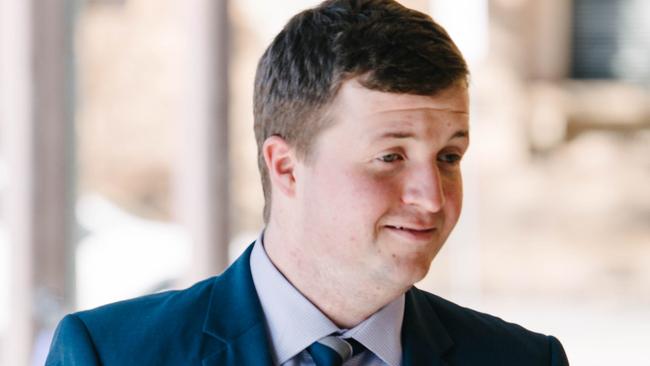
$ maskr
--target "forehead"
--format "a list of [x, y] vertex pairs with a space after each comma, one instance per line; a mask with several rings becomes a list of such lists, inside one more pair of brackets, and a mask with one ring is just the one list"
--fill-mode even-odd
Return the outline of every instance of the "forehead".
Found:
[[315, 159], [320, 156], [326, 156], [330, 159], [332, 154], [353, 159], [376, 153], [378, 149], [384, 149], [393, 145], [408, 146], [411, 150], [429, 154], [452, 144], [465, 149], [469, 142], [469, 105], [466, 87], [455, 87], [444, 90], [432, 96], [390, 93], [367, 89], [353, 79], [343, 83], [334, 101], [326, 113], [327, 125], [317, 137], [309, 156]]
[[361, 85], [356, 78], [345, 81], [341, 86], [333, 103], [333, 109], [339, 112], [346, 112], [364, 115], [385, 114], [414, 111], [424, 111], [428, 110], [456, 114], [469, 114], [469, 101], [467, 88], [461, 85], [455, 85], [439, 92], [434, 95], [420, 95], [391, 93], [368, 89]]
[[[416, 128], [438, 129], [443, 128], [468, 130], [469, 102], [467, 87], [460, 85], [451, 87], [432, 95], [401, 94], [377, 91], [365, 88], [354, 78], [343, 83], [331, 107], [330, 111], [334, 125], [352, 123], [351, 128], [411, 127]], [[441, 123], [429, 123], [434, 121]]]

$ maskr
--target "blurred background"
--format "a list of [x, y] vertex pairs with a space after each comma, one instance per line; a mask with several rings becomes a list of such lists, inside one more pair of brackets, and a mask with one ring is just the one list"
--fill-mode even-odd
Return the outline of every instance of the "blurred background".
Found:
[[[66, 313], [169, 288], [179, 288], [221, 272], [262, 230], [262, 202], [252, 125], [252, 85], [257, 58], [290, 16], [318, 1], [108, 0], [0, 1], [0, 365], [42, 365], [57, 321]], [[461, 221], [420, 286], [451, 300], [560, 338], [573, 365], [650, 365], [650, 43], [650, 2], [641, 0], [406, 0], [401, 3], [430, 14], [448, 30], [469, 61], [472, 74], [472, 145], [463, 166], [465, 185], [465, 206]]]

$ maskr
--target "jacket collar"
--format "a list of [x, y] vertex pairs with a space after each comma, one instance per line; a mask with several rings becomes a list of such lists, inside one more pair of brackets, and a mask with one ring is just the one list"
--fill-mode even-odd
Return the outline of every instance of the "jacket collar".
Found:
[[263, 312], [253, 282], [250, 270], [250, 263], [251, 245], [245, 251], [224, 273], [215, 279], [212, 290], [207, 314], [204, 324], [203, 331], [212, 338], [205, 344], [203, 365], [268, 365], [272, 364]]
[[[221, 275], [214, 280], [208, 310], [203, 330], [211, 339], [205, 344], [203, 365], [272, 365], [272, 360], [263, 312], [253, 281], [250, 269], [250, 255], [254, 245], [250, 245], [238, 259]], [[425, 293], [413, 286], [405, 295], [405, 310], [401, 336], [402, 340], [403, 366], [413, 366], [428, 365], [447, 366], [442, 357], [454, 344]]]
[[437, 365], [442, 366], [447, 365], [443, 358], [444, 354], [453, 346], [453, 342], [440, 320], [434, 308], [424, 292], [414, 287], [412, 287], [406, 294], [405, 311], [401, 337], [403, 353], [402, 364], [404, 366]]

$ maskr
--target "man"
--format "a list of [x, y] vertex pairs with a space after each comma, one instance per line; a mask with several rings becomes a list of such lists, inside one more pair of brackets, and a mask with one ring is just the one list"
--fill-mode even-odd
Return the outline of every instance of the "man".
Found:
[[412, 286], [425, 275], [460, 215], [462, 196], [460, 161], [469, 144], [467, 76], [469, 72], [460, 53], [445, 31], [427, 16], [388, 0], [331, 0], [293, 17], [262, 56], [257, 70], [255, 94], [255, 127], [266, 206], [264, 212], [266, 227], [259, 239], [224, 273], [185, 290], [156, 294], [66, 316], [58, 327], [47, 365], [342, 365], [560, 365], [568, 364], [561, 344], [554, 338], [534, 333], [491, 316], [466, 309]]

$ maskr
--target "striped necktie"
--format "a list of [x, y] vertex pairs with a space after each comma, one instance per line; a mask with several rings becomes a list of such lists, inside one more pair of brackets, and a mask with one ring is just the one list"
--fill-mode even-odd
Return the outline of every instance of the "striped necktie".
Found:
[[360, 343], [353, 339], [345, 339], [332, 335], [321, 338], [310, 345], [307, 350], [311, 355], [316, 366], [341, 366], [343, 363], [354, 355], [362, 351], [363, 347]]

